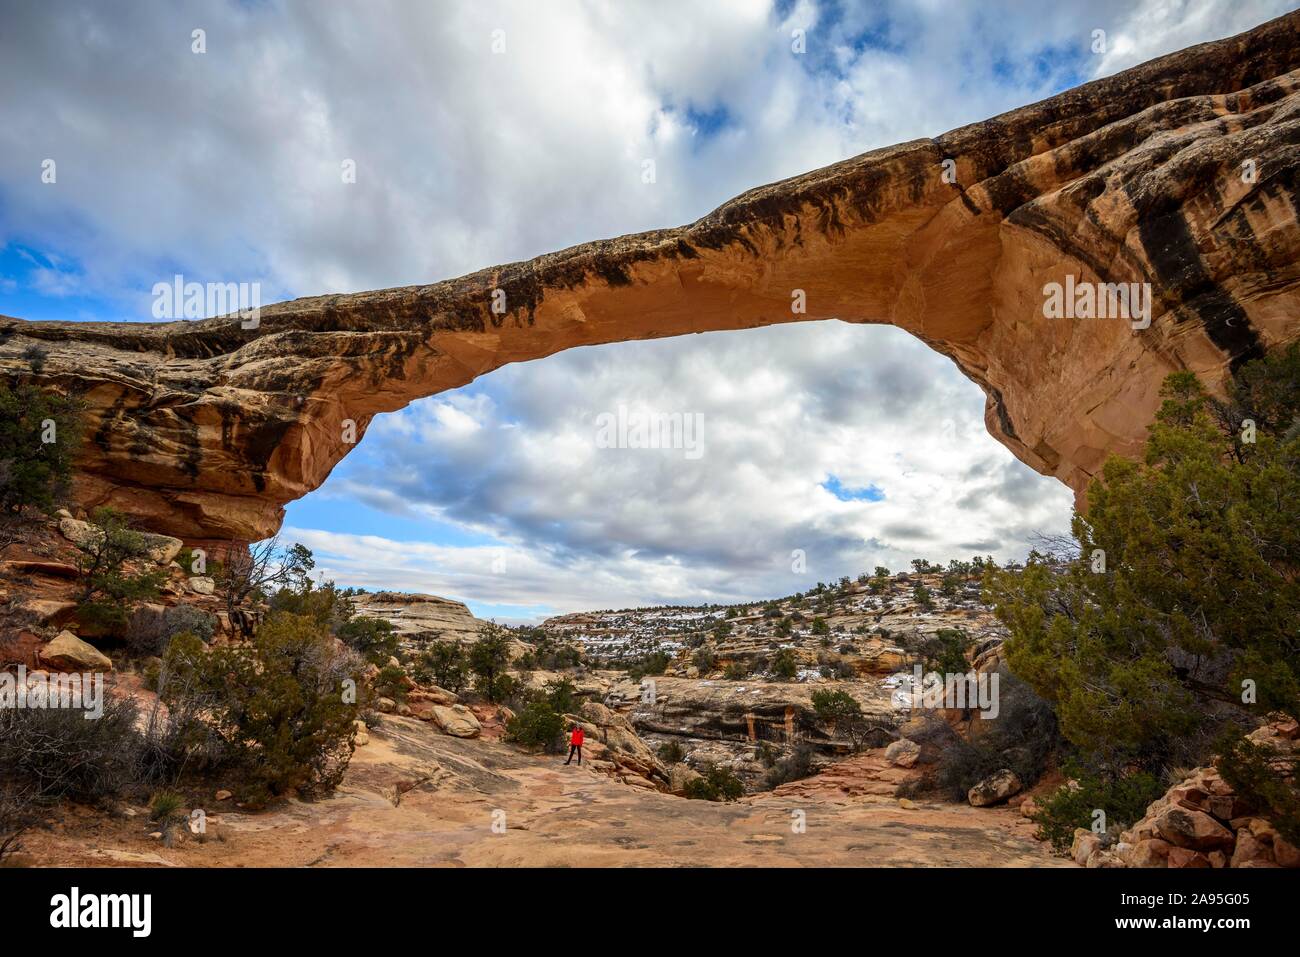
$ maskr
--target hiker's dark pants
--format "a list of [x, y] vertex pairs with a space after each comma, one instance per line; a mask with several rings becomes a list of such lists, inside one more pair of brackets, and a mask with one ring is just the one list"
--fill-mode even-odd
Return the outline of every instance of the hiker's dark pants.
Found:
[[576, 751], [578, 760], [577, 763], [581, 765], [582, 754], [581, 753], [582, 750], [580, 745], [571, 745], [568, 757], [565, 763], [567, 765], [571, 762]]

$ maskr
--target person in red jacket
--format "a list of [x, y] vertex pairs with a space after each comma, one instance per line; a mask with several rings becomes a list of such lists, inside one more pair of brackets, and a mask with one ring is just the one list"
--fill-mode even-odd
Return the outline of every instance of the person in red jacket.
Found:
[[570, 730], [569, 740], [570, 746], [569, 754], [565, 764], [568, 765], [573, 758], [576, 751], [578, 761], [578, 765], [581, 765], [582, 755], [582, 747], [584, 740], [584, 734], [583, 729], [579, 726], [573, 725]]

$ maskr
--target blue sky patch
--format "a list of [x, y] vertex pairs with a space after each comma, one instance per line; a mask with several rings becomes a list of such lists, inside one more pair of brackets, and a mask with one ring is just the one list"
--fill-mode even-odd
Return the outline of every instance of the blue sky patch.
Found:
[[885, 492], [873, 484], [862, 488], [851, 488], [843, 486], [838, 477], [834, 475], [830, 475], [827, 480], [820, 485], [831, 493], [838, 499], [842, 501], [864, 501], [875, 502], [882, 501], [885, 497]]

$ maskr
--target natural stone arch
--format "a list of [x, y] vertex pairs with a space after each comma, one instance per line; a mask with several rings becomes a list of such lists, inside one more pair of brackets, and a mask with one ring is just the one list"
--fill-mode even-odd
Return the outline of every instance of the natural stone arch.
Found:
[[[577, 346], [826, 318], [897, 325], [954, 360], [985, 392], [988, 430], [1024, 462], [1081, 493], [1108, 453], [1138, 451], [1167, 372], [1187, 367], [1216, 383], [1237, 363], [1299, 336], [1296, 173], [1300, 165], [1300, 14], [1290, 14], [1235, 38], [1201, 45], [943, 136], [886, 148], [743, 194], [692, 225], [596, 242], [430, 285], [295, 300], [263, 308], [258, 329], [244, 329], [235, 317], [159, 324], [0, 321], [0, 366], [7, 375], [80, 391], [89, 403], [91, 428], [76, 487], [80, 503], [116, 505], [152, 529], [191, 538], [262, 538], [280, 527], [284, 504], [318, 487], [351, 446], [342, 441], [346, 419], [362, 434], [373, 416], [464, 384], [493, 369]], [[1083, 280], [1150, 283], [1154, 294], [1152, 326], [1138, 332], [1119, 320], [1048, 320], [1042, 313], [1044, 283]], [[48, 350], [42, 369], [34, 374], [21, 355], [34, 343]], [[795, 289], [806, 294], [807, 313], [790, 311]], [[491, 309], [499, 289], [506, 311]]]

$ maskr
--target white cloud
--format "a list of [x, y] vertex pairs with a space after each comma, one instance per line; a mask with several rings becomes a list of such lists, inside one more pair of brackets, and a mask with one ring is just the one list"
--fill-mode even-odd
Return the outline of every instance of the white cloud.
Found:
[[1200, 43], [1240, 33], [1295, 8], [1295, 4], [1286, 0], [1258, 0], [1248, 3], [1228, 3], [1205, 0], [1141, 0], [1122, 15], [1115, 18], [1116, 28], [1107, 32], [1107, 51], [1096, 63], [1094, 76], [1102, 76], [1121, 71], [1142, 62]]
[[[1023, 556], [1033, 532], [1063, 531], [1072, 499], [1065, 486], [1031, 472], [988, 435], [983, 426], [983, 395], [945, 359], [899, 330], [831, 322], [574, 350], [526, 365], [505, 367], [444, 402], [442, 397], [375, 420], [358, 452], [339, 466], [332, 495], [383, 486], [386, 498], [371, 502], [399, 513], [415, 509], [494, 538], [510, 551], [512, 574], [483, 580], [476, 568], [496, 552], [481, 546], [437, 549], [437, 567], [409, 561], [433, 547], [389, 542], [380, 561], [369, 542], [328, 539], [351, 583], [390, 587], [395, 576], [429, 590], [495, 603], [544, 604], [567, 610], [664, 602], [729, 601], [786, 593], [883, 564], [899, 569], [919, 555], [936, 560], [990, 553], [1001, 559]], [[619, 409], [701, 415], [704, 453], [694, 460], [683, 449], [598, 448], [598, 415]], [[842, 500], [823, 487], [833, 475], [844, 489], [879, 489], [882, 501]], [[791, 572], [791, 552], [807, 553], [807, 575]], [[458, 417], [471, 408], [475, 426], [466, 429]]]

